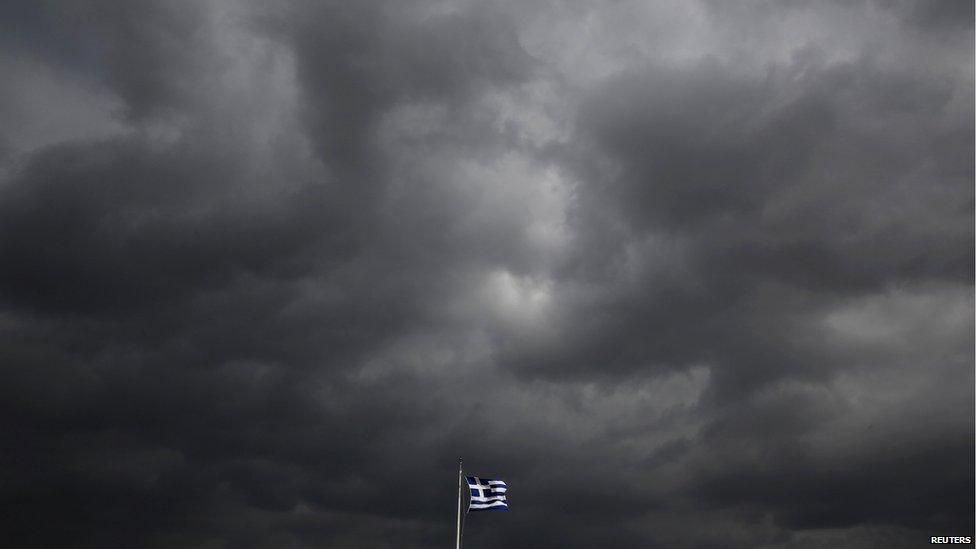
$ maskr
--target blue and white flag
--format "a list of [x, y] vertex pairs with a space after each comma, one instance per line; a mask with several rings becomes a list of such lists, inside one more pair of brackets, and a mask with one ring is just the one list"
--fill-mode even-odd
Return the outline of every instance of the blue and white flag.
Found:
[[506, 495], [507, 487], [505, 482], [501, 480], [478, 477], [472, 477], [466, 476], [465, 478], [469, 487], [471, 496], [468, 511], [496, 510], [507, 510]]

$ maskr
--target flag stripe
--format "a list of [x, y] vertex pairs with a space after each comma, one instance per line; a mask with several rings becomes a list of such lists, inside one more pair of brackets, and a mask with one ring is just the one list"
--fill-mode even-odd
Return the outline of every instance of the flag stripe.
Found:
[[471, 504], [469, 508], [470, 511], [489, 510], [497, 509], [500, 510], [507, 510], [508, 508], [507, 504], [499, 502], [489, 504]]

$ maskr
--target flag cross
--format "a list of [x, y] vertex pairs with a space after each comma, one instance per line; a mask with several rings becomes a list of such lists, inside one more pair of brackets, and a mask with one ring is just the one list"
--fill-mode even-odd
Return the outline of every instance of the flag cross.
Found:
[[491, 490], [490, 484], [483, 483], [479, 477], [474, 477], [476, 484], [473, 485], [469, 484], [469, 486], [472, 490], [478, 490], [478, 495], [476, 497], [485, 498], [485, 490]]

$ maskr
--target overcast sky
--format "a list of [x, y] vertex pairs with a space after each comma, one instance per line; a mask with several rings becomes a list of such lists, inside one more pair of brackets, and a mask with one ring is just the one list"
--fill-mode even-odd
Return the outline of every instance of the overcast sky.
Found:
[[918, 547], [934, 535], [974, 535], [974, 152], [973, 3], [969, 1], [569, 1], [261, 2], [23, 0], [0, 4], [0, 503], [0, 531], [6, 547], [256, 548], [437, 548], [454, 543], [457, 458], [463, 455], [467, 471], [508, 481], [510, 510], [467, 517], [465, 548], [695, 547], [730, 548]]

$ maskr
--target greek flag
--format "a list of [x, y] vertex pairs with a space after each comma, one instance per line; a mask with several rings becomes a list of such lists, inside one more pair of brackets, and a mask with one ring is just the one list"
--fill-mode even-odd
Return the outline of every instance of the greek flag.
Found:
[[507, 510], [506, 495], [507, 487], [505, 482], [501, 480], [466, 476], [465, 478], [469, 487], [471, 496], [468, 511], [494, 510]]

